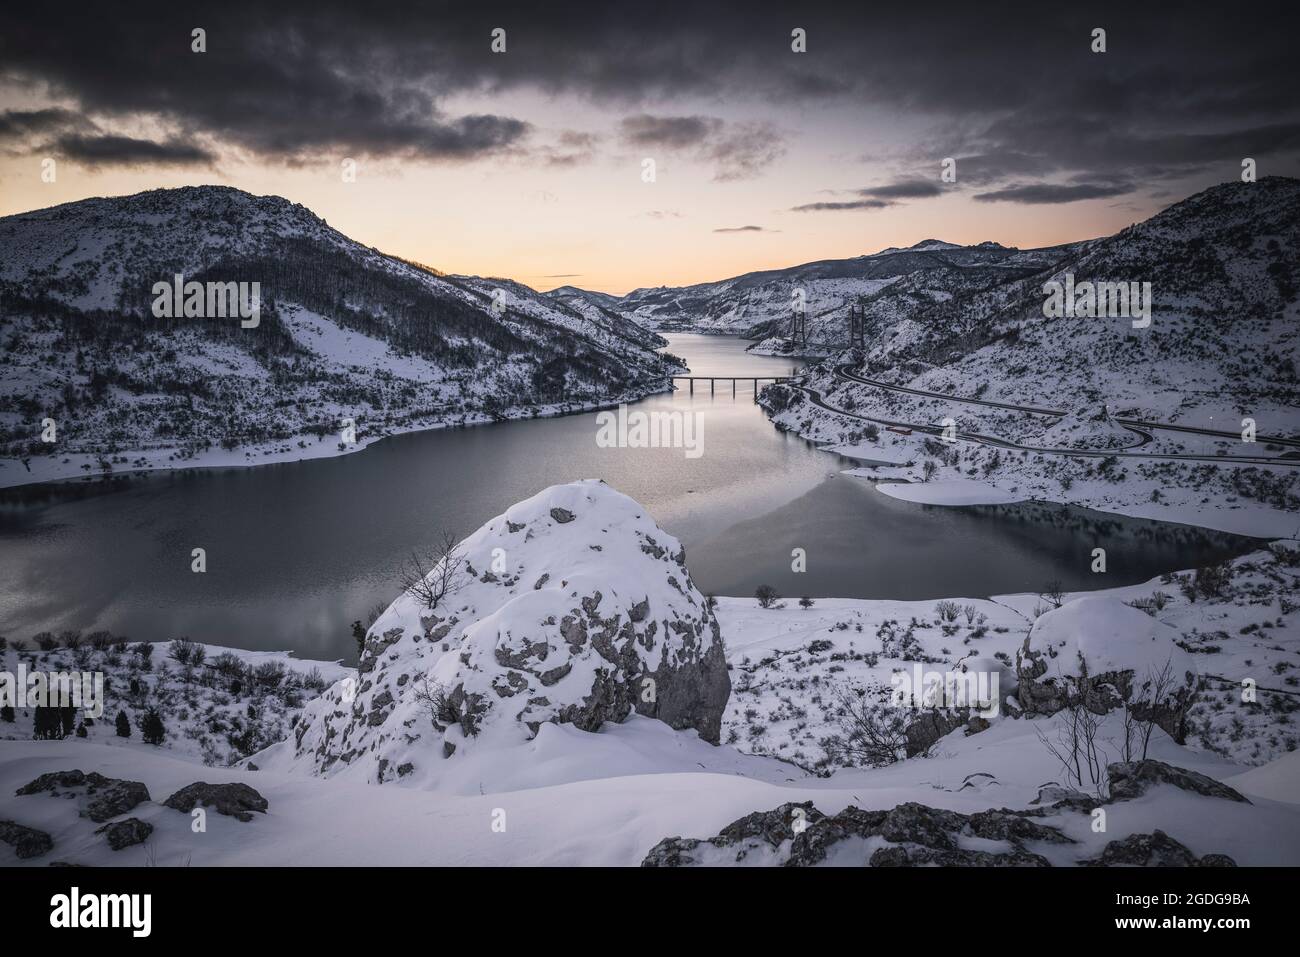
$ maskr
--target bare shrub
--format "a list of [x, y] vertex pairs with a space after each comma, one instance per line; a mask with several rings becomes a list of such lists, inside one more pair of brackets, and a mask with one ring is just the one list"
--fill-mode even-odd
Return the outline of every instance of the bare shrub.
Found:
[[961, 612], [961, 607], [958, 603], [948, 600], [943, 600], [936, 603], [935, 607], [935, 611], [941, 621], [948, 622], [955, 622], [958, 616]]
[[821, 744], [830, 761], [846, 765], [879, 767], [898, 762], [906, 753], [906, 720], [904, 711], [892, 702], [892, 689], [878, 685], [871, 689], [838, 684], [832, 692], [835, 702], [833, 716], [840, 731], [822, 740]]
[[465, 564], [465, 556], [460, 552], [455, 536], [449, 532], [443, 532], [433, 553], [423, 558], [414, 551], [399, 574], [404, 593], [412, 595], [426, 610], [435, 610], [446, 597], [461, 588], [460, 572]]
[[436, 730], [442, 731], [453, 725], [461, 723], [462, 715], [453, 702], [447, 688], [425, 676], [414, 687], [415, 699]]

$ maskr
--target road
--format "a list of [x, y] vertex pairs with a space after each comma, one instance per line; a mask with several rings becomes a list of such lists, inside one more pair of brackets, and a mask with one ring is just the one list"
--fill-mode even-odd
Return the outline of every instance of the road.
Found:
[[[1242, 456], [1144, 452], [1134, 451], [1154, 441], [1151, 429], [1167, 429], [1216, 437], [1240, 438], [1239, 434], [1126, 419], [1113, 419], [1120, 425], [1137, 436], [1138, 441], [1121, 449], [1086, 450], [1025, 445], [990, 435], [957, 431], [956, 438], [961, 441], [1011, 450], [1076, 458], [1130, 457], [1157, 460], [1194, 461], [1234, 465], [1250, 464], [1292, 467], [1300, 466], [1300, 459], [1271, 456]], [[880, 382], [859, 376], [849, 371], [847, 366], [839, 366], [833, 371], [836, 378], [882, 389], [953, 402], [999, 408], [1035, 415], [1059, 417], [1066, 413], [1060, 411], [979, 399], [957, 397]], [[930, 423], [919, 423], [884, 419], [847, 411], [829, 404], [818, 391], [790, 380], [785, 385], [805, 393], [815, 405], [836, 414], [888, 427], [903, 428], [936, 436], [943, 435], [943, 428]], [[1261, 436], [1258, 441], [1300, 447], [1300, 440]]]

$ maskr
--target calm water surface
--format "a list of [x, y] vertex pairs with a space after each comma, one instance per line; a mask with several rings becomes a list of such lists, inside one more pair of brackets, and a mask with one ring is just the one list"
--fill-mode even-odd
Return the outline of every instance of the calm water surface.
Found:
[[[192, 639], [247, 648], [294, 649], [303, 657], [354, 658], [348, 623], [397, 595], [397, 568], [413, 549], [426, 551], [444, 527], [463, 537], [511, 505], [550, 484], [598, 477], [643, 503], [657, 522], [684, 542], [692, 575], [705, 592], [746, 595], [765, 582], [787, 595], [905, 598], [970, 597], [1040, 588], [1054, 578], [1073, 589], [1100, 585], [1088, 568], [1092, 547], [1108, 548], [1107, 585], [1118, 585], [1248, 551], [1254, 540], [1069, 508], [1032, 504], [958, 509], [916, 505], [878, 494], [870, 482], [838, 474], [853, 463], [774, 429], [755, 404], [750, 383], [719, 383], [716, 395], [697, 382], [695, 392], [649, 397], [636, 410], [698, 410], [703, 421], [703, 456], [688, 460], [681, 449], [600, 449], [594, 414], [398, 436], [344, 457], [239, 469], [203, 469], [31, 487], [0, 494], [0, 635], [28, 639], [39, 630], [106, 628], [138, 640]], [[792, 360], [752, 356], [736, 338], [672, 334], [668, 350], [686, 359], [694, 374], [785, 375], [796, 369]], [[800, 576], [790, 572], [791, 548], [806, 549], [809, 569]], [[193, 547], [207, 549], [207, 574], [189, 571]]]

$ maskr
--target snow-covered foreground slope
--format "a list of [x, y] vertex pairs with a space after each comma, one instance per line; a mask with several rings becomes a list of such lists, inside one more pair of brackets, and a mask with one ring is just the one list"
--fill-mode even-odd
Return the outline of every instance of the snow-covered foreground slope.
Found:
[[[912, 801], [968, 814], [996, 807], [1029, 807], [1041, 785], [1060, 776], [1027, 722], [1005, 722], [979, 736], [955, 739], [939, 756], [908, 761], [884, 770], [844, 773], [828, 780], [769, 781], [727, 763], [724, 750], [695, 745], [723, 759], [716, 765], [690, 760], [707, 754], [676, 746], [679, 762], [654, 753], [657, 773], [640, 773], [622, 763], [607, 764], [598, 776], [593, 756], [628, 755], [625, 743], [648, 719], [635, 719], [629, 724], [562, 745], [568, 763], [589, 769], [579, 776], [555, 759], [548, 782], [503, 792], [451, 794], [262, 770], [202, 769], [157, 753], [111, 750], [79, 741], [14, 743], [0, 752], [0, 816], [51, 834], [54, 847], [48, 854], [22, 862], [0, 844], [0, 863], [43, 866], [53, 859], [93, 865], [294, 866], [333, 865], [638, 865], [660, 839], [673, 835], [708, 836], [751, 812], [809, 800], [824, 814], [850, 807], [887, 809]], [[1086, 814], [1063, 818], [1065, 829], [1079, 844], [1056, 854], [1058, 864], [1099, 853], [1108, 841], [1161, 829], [1197, 854], [1226, 853], [1242, 866], [1300, 863], [1300, 805], [1255, 795], [1234, 779], [1253, 803], [1245, 804], [1190, 794], [1167, 785], [1110, 809], [1107, 833], [1093, 834]], [[15, 797], [14, 792], [41, 774], [70, 768], [144, 782], [153, 801], [130, 812], [155, 828], [146, 843], [113, 852], [73, 803], [43, 794]], [[268, 801], [268, 810], [246, 823], [209, 811], [205, 833], [193, 833], [190, 816], [155, 802], [196, 781], [249, 783]], [[1153, 747], [1153, 757], [1220, 779], [1233, 775], [1235, 766], [1189, 753], [1164, 739]], [[676, 734], [658, 725], [654, 735]]]
[[[1164, 576], [1139, 585], [1052, 597], [1029, 594], [927, 601], [820, 599], [808, 610], [787, 598], [780, 608], [763, 609], [752, 599], [720, 598], [717, 610], [732, 667], [732, 693], [723, 722], [723, 740], [749, 752], [773, 755], [814, 771], [846, 765], [826, 749], [825, 739], [841, 731], [841, 691], [889, 687], [891, 676], [922, 663], [928, 669], [949, 670], [964, 660], [996, 661], [1011, 670], [1033, 624], [1060, 603], [1097, 595], [1141, 609], [1152, 616], [1151, 625], [1170, 632], [1183, 660], [1190, 659], [1204, 684], [1189, 714], [1188, 747], [1217, 753], [1241, 764], [1261, 765], [1300, 748], [1300, 617], [1300, 555], [1294, 542], [1281, 542], [1223, 565], [1218, 576], [1192, 571]], [[1115, 639], [1140, 653], [1141, 628]], [[1259, 690], [1256, 702], [1243, 701], [1242, 681], [1250, 679]], [[1002, 673], [1002, 689], [1007, 694], [1016, 676]]]
[[[623, 318], [577, 311], [564, 302], [510, 281], [448, 276], [367, 248], [342, 235], [300, 205], [220, 187], [195, 187], [79, 202], [0, 219], [0, 296], [5, 304], [0, 326], [4, 347], [0, 413], [0, 486], [125, 469], [243, 464], [340, 454], [392, 433], [583, 408], [664, 389], [662, 377], [677, 367], [655, 352], [663, 340]], [[238, 317], [197, 316], [156, 316], [154, 285], [178, 275], [186, 282], [259, 284], [260, 314], [252, 327]]]
[[[692, 585], [679, 544], [657, 528], [636, 503], [597, 481], [551, 487], [506, 511], [459, 545], [448, 590], [432, 610], [408, 592], [374, 622], [358, 670], [331, 667], [332, 687], [285, 708], [245, 685], [268, 663], [299, 669], [319, 666], [243, 654], [239, 693], [176, 672], [119, 660], [107, 713], [125, 698], [166, 705], [170, 732], [199, 739], [238, 716], [272, 713], [288, 737], [227, 767], [200, 767], [210, 749], [174, 744], [169, 751], [95, 732], [82, 739], [4, 741], [0, 762], [0, 863], [259, 865], [350, 864], [616, 864], [692, 863], [782, 863], [793, 855], [805, 863], [1021, 863], [1138, 862], [1226, 855], [1240, 865], [1300, 864], [1300, 792], [1295, 768], [1300, 548], [1286, 541], [1226, 565], [1099, 593], [915, 602], [820, 599], [807, 608], [787, 600], [762, 609], [754, 599], [720, 598], [714, 608]], [[1045, 709], [1025, 688], [1029, 651], [1055, 658], [1037, 682], [1082, 674], [1070, 654], [1080, 650], [1110, 683], [1170, 659], [1200, 687], [1174, 738], [1154, 723], [1136, 739], [1122, 707], [1096, 717], [1094, 773], [1074, 780], [1059, 751], [1078, 715]], [[890, 705], [891, 680], [918, 668], [951, 673], [964, 667], [1000, 680], [982, 713]], [[205, 831], [192, 830], [188, 803], [167, 797], [199, 781], [253, 787], [247, 822], [210, 810]], [[857, 702], [878, 703], [909, 732], [870, 754], [850, 748]], [[807, 814], [838, 816], [815, 833], [834, 837], [835, 852], [813, 862], [793, 834], [775, 842], [804, 801]], [[127, 785], [27, 788], [42, 774], [74, 770], [145, 784], [149, 798]], [[103, 791], [135, 793], [130, 805], [96, 821], [80, 816]], [[66, 653], [10, 650], [6, 663], [63, 665]], [[138, 841], [115, 851], [94, 824], [119, 822]], [[19, 861], [4, 834], [32, 850], [33, 831], [52, 845]], [[700, 843], [754, 813], [743, 838]], [[202, 664], [188, 668], [210, 668], [224, 656], [209, 648]]]

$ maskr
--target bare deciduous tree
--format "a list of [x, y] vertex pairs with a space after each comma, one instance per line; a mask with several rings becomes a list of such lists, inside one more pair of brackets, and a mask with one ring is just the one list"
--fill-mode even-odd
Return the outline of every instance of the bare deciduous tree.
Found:
[[[1165, 700], [1173, 693], [1176, 683], [1171, 659], [1159, 669], [1149, 671], [1142, 684], [1133, 690], [1125, 704], [1123, 728], [1124, 732], [1123, 751], [1123, 761], [1147, 760], [1151, 737], [1156, 726], [1156, 713]], [[1144, 714], [1140, 718], [1134, 707], [1135, 703], [1145, 704]], [[1139, 703], [1132, 700], [1140, 696]], [[1140, 757], [1137, 751], [1140, 744]]]
[[404, 592], [410, 594], [427, 610], [435, 610], [446, 597], [459, 589], [464, 583], [460, 575], [466, 559], [459, 549], [454, 533], [443, 532], [433, 553], [423, 558], [414, 551], [400, 572], [400, 579]]
[[1107, 798], [1109, 781], [1105, 772], [1110, 759], [1098, 736], [1105, 717], [1089, 707], [1092, 691], [1086, 664], [1081, 658], [1077, 687], [1080, 693], [1055, 717], [1059, 726], [1054, 740], [1035, 727], [1035, 734], [1052, 755], [1060, 761], [1068, 782], [1077, 789], [1091, 790], [1101, 801]]

